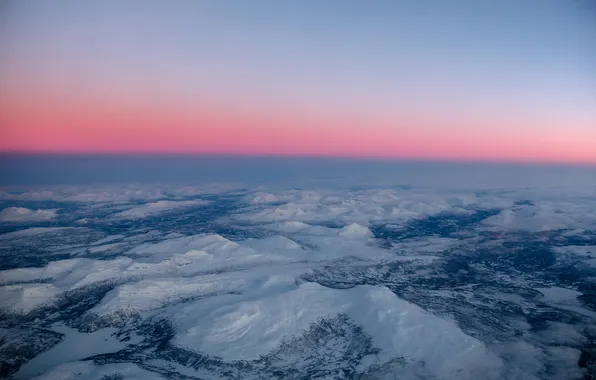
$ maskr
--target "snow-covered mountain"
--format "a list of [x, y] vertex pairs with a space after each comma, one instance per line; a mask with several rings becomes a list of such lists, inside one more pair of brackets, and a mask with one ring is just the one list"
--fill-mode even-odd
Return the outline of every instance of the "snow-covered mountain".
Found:
[[572, 193], [561, 188], [540, 192], [523, 189], [451, 191], [396, 187], [339, 190], [335, 188], [238, 187], [221, 185], [201, 186], [121, 185], [94, 191], [75, 187], [1, 192], [0, 231], [0, 378], [26, 379], [468, 379], [590, 379], [596, 368], [596, 192]]

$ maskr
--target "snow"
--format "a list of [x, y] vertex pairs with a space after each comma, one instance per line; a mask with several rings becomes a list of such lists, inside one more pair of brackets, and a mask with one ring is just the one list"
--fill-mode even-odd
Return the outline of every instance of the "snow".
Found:
[[123, 312], [127, 314], [137, 314], [141, 312], [160, 308], [168, 304], [172, 304], [182, 301], [233, 293], [237, 294], [242, 293], [256, 297], [289, 288], [296, 287], [297, 278], [313, 266], [306, 264], [288, 264], [283, 266], [273, 265], [268, 266], [264, 265], [240, 271], [234, 271], [222, 273], [187, 277], [163, 277], [167, 275], [166, 271], [162, 270], [158, 272], [162, 277], [147, 279], [118, 286], [107, 294], [98, 305], [97, 305], [88, 312], [97, 316], [108, 316], [117, 312]]
[[[474, 195], [453, 195], [449, 193], [425, 194], [418, 191], [406, 191], [398, 192], [386, 189], [350, 192], [322, 190], [299, 190], [276, 192], [269, 193], [277, 199], [275, 206], [265, 202], [258, 202], [259, 207], [247, 210], [243, 213], [235, 216], [235, 219], [251, 223], [260, 222], [313, 222], [332, 221], [347, 225], [355, 223], [365, 226], [369, 225], [371, 221], [391, 221], [397, 224], [402, 224], [413, 219], [448, 211], [453, 212], [467, 212], [461, 207], [468, 206], [476, 199]], [[262, 195], [257, 195], [259, 201]]]
[[561, 258], [568, 258], [574, 261], [579, 260], [583, 261], [586, 265], [591, 266], [596, 266], [596, 246], [572, 246], [554, 247], [553, 250]]
[[125, 211], [115, 214], [114, 217], [119, 218], [144, 218], [168, 212], [174, 210], [205, 205], [210, 203], [207, 201], [198, 200], [186, 201], [176, 201], [160, 200], [160, 201], [149, 203], [129, 209]]
[[372, 337], [375, 346], [381, 350], [376, 359], [377, 364], [383, 364], [395, 357], [403, 357], [409, 360], [426, 362], [428, 367], [437, 378], [452, 378], [457, 374], [461, 379], [471, 375], [471, 370], [497, 370], [501, 365], [500, 360], [488, 351], [481, 342], [465, 334], [453, 323], [428, 313], [413, 304], [400, 299], [385, 287], [361, 286], [345, 290], [330, 289], [314, 283], [304, 283], [296, 289], [252, 300], [246, 300], [214, 308], [207, 308], [204, 302], [196, 300], [190, 308], [197, 312], [186, 311], [187, 317], [179, 327], [179, 331], [175, 339], [177, 345], [228, 360], [246, 360], [257, 359], [279, 346], [283, 341], [300, 334], [319, 318], [331, 317], [344, 312]]
[[279, 201], [279, 198], [273, 194], [260, 192], [252, 195], [250, 199], [250, 203], [253, 204], [257, 205], [259, 204], [274, 203]]
[[369, 238], [373, 237], [373, 233], [367, 227], [354, 223], [350, 224], [350, 225], [343, 227], [339, 235], [346, 238]]
[[547, 288], [534, 288], [544, 296], [543, 301], [558, 308], [570, 311], [587, 316], [592, 318], [596, 318], [596, 312], [584, 308], [578, 300], [577, 297], [582, 295], [583, 293], [570, 289], [558, 287], [551, 287]]
[[48, 263], [45, 267], [21, 268], [12, 269], [10, 270], [0, 271], [0, 284], [3, 284], [15, 282], [30, 282], [50, 279], [56, 279], [64, 275], [73, 270], [73, 268], [81, 261], [78, 259], [69, 259], [67, 260], [53, 261]]
[[536, 213], [531, 207], [515, 210], [503, 210], [497, 215], [487, 218], [483, 223], [489, 226], [493, 226], [513, 230], [526, 230], [536, 232], [552, 230], [565, 229], [568, 225], [554, 218], [546, 217]]
[[[339, 229], [302, 224], [297, 232], [289, 236], [275, 235], [259, 239], [248, 239], [235, 242], [216, 234], [176, 237], [155, 243], [143, 243], [127, 252], [125, 256], [110, 260], [96, 260], [84, 258], [76, 258], [51, 262], [40, 268], [23, 268], [0, 271], [0, 284], [49, 280], [61, 291], [52, 293], [48, 300], [55, 298], [59, 293], [107, 281], [129, 281], [133, 279], [144, 279], [174, 276], [194, 276], [223, 268], [236, 269], [254, 265], [276, 264], [306, 261], [314, 263], [351, 256], [364, 258], [369, 260], [396, 259], [389, 252], [367, 243], [372, 234], [368, 228], [355, 223]], [[90, 252], [96, 253], [119, 248], [121, 243], [102, 244], [89, 247]]]
[[[31, 268], [22, 268], [0, 271], [0, 284], [5, 284], [0, 290], [4, 296], [0, 298], [0, 307], [17, 312], [27, 312], [46, 303], [55, 301], [58, 296], [64, 292], [108, 281], [123, 282], [146, 279], [137, 290], [138, 283], [116, 289], [119, 299], [130, 299], [131, 301], [118, 301], [122, 304], [134, 304], [136, 296], [142, 304], [146, 298], [156, 297], [162, 300], [171, 298], [179, 300], [185, 297], [202, 294], [200, 289], [205, 289], [204, 294], [220, 291], [238, 291], [234, 286], [222, 287], [215, 287], [199, 279], [194, 279], [196, 286], [175, 280], [176, 276], [192, 277], [223, 268], [239, 268], [258, 264], [291, 263], [310, 257], [314, 259], [321, 258], [306, 251], [295, 241], [286, 237], [278, 236], [234, 242], [218, 234], [179, 237], [152, 244], [144, 243], [128, 253], [133, 256], [139, 256], [138, 260], [124, 256], [109, 260], [97, 260], [85, 258], [75, 258], [50, 262], [45, 267]], [[105, 245], [91, 246], [90, 251], [97, 252], [116, 247], [119, 242]], [[16, 282], [29, 283], [38, 281], [50, 281], [52, 285], [40, 284], [8, 285]], [[155, 292], [152, 297], [151, 292], [163, 288], [167, 289], [166, 293]], [[177, 299], [175, 294], [167, 295], [170, 290], [179, 294]]]
[[535, 288], [544, 295], [544, 302], [560, 303], [564, 303], [575, 302], [578, 296], [582, 295], [582, 293], [574, 290], [558, 287], [552, 287], [548, 288]]
[[99, 253], [108, 251], [113, 250], [124, 245], [121, 243], [110, 243], [112, 244], [107, 244], [96, 246], [92, 246], [88, 248], [89, 252], [93, 254], [95, 253]]
[[275, 223], [267, 225], [267, 228], [274, 231], [281, 232], [293, 233], [312, 228], [312, 226], [307, 224], [303, 222], [293, 221], [289, 221], [287, 222]]
[[89, 244], [92, 245], [102, 245], [108, 243], [110, 243], [116, 240], [120, 240], [126, 237], [123, 235], [110, 235], [98, 240], [92, 243]]
[[583, 256], [592, 257], [596, 258], [596, 246], [592, 245], [582, 246], [578, 246], [570, 245], [572, 246], [554, 247], [553, 250], [558, 253], [570, 253], [579, 256]]
[[431, 254], [441, 254], [463, 244], [461, 240], [450, 238], [428, 237], [423, 238], [417, 238], [402, 240], [392, 243], [393, 251], [406, 256], [417, 256]]
[[51, 220], [57, 217], [57, 209], [46, 209], [34, 210], [26, 208], [18, 207], [10, 207], [5, 209], [0, 212], [0, 222], [27, 222], [46, 221]]
[[582, 328], [569, 324], [550, 321], [548, 324], [548, 328], [539, 333], [541, 339], [550, 345], [561, 345], [573, 347], [578, 347], [587, 343], [588, 339], [578, 331]]
[[[249, 247], [257, 251], [265, 253], [283, 253], [287, 251], [300, 250], [304, 249], [300, 245], [293, 240], [287, 237], [279, 235], [275, 235], [260, 239], [249, 239], [242, 241], [242, 245]], [[293, 252], [287, 252], [288, 255], [293, 255]]]
[[[567, 237], [593, 239], [595, 201], [585, 194], [576, 202], [567, 200], [563, 192], [526, 190], [481, 192], [424, 191], [420, 189], [383, 189], [361, 190], [332, 189], [292, 190], [261, 187], [235, 194], [241, 202], [232, 215], [227, 211], [215, 215], [213, 222], [224, 234], [191, 234], [191, 228], [177, 229], [177, 214], [164, 229], [157, 219], [132, 231], [120, 218], [140, 218], [207, 204], [187, 197], [208, 192], [207, 187], [134, 186], [96, 188], [55, 190], [51, 193], [12, 193], [15, 197], [50, 198], [83, 203], [69, 206], [81, 213], [102, 209], [102, 214], [113, 213], [104, 221], [90, 213], [87, 219], [98, 232], [92, 243], [60, 247], [73, 256], [81, 250], [93, 253], [124, 251], [122, 257], [99, 260], [82, 257], [53, 261], [43, 267], [0, 270], [0, 310], [17, 314], [29, 313], [56, 302], [64, 292], [107, 283], [115, 287], [79, 317], [84, 320], [136, 317], [169, 319], [176, 328], [175, 345], [229, 361], [257, 359], [301, 334], [320, 319], [345, 314], [369, 336], [380, 354], [369, 355], [357, 367], [374, 378], [376, 365], [388, 365], [390, 378], [403, 369], [401, 357], [413, 373], [420, 370], [422, 378], [446, 379], [499, 378], [511, 373], [511, 378], [536, 378], [547, 367], [562, 380], [577, 367], [578, 347], [589, 342], [581, 322], [596, 318], [596, 314], [581, 305], [579, 291], [553, 286], [522, 272], [516, 280], [497, 272], [494, 278], [512, 282], [526, 291], [533, 287], [543, 295], [532, 299], [515, 293], [491, 297], [480, 290], [429, 290], [426, 286], [439, 276], [446, 276], [442, 267], [454, 254], [471, 255], [470, 247], [481, 251], [479, 244], [502, 244], [507, 238], [523, 236], [517, 231], [536, 232], [561, 230], [561, 245]], [[124, 378], [143, 379], [155, 375], [130, 364], [94, 365], [81, 356], [121, 349], [130, 343], [120, 342], [110, 335], [114, 330], [98, 330], [92, 336], [57, 328], [68, 336], [58, 352], [42, 354], [22, 370], [26, 378], [47, 369], [42, 378], [101, 379], [105, 374], [122, 373]], [[464, 325], [479, 339], [471, 337], [445, 315], [456, 315], [461, 309], [434, 315], [413, 304], [423, 305], [437, 312], [451, 299], [461, 302], [511, 302], [523, 308], [540, 303], [579, 314], [581, 318], [569, 319], [569, 324], [548, 322], [545, 331], [532, 331], [524, 316], [510, 322], [524, 334], [496, 342], [510, 332], [501, 333], [489, 326]], [[434, 236], [405, 237], [381, 246], [370, 229], [379, 223], [398, 231], [412, 221], [443, 213], [463, 215], [496, 207], [501, 212], [473, 226], [476, 232], [486, 229], [499, 232], [499, 241], [484, 242], [484, 237], [463, 235], [449, 238]], [[595, 246], [553, 247], [557, 260], [596, 266]], [[60, 240], [66, 228], [33, 228], [0, 235], [3, 246], [9, 249], [13, 239], [48, 240], [43, 234], [55, 234]], [[385, 287], [358, 284], [386, 284], [412, 302], [405, 301]], [[471, 264], [491, 277], [492, 268]], [[176, 364], [182, 371], [193, 374], [195, 369]], [[348, 289], [332, 289], [335, 280]], [[237, 226], [240, 233], [226, 235]], [[471, 313], [475, 308], [462, 306]]]
[[20, 284], [18, 285], [13, 285], [0, 287], [0, 308], [5, 312], [9, 312], [26, 313], [49, 302], [60, 293], [60, 289], [50, 284]]
[[30, 237], [36, 235], [46, 234], [66, 231], [67, 230], [74, 230], [77, 228], [75, 227], [37, 227], [35, 228], [30, 228], [3, 234], [0, 235], [0, 240], [5, 239], [21, 238], [26, 237]]
[[128, 254], [135, 255], [148, 255], [163, 254], [184, 253], [190, 250], [200, 250], [224, 252], [235, 250], [240, 248], [238, 244], [216, 234], [210, 234], [208, 235], [196, 235], [179, 237], [152, 244], [148, 243], [142, 244], [128, 252]]
[[130, 344], [138, 343], [140, 339], [136, 337], [127, 342], [120, 342], [113, 334], [117, 332], [117, 329], [111, 328], [102, 329], [92, 333], [81, 333], [76, 330], [63, 325], [56, 325], [51, 330], [64, 334], [65, 338], [59, 343], [50, 349], [37, 356], [22, 366], [15, 376], [18, 379], [27, 379], [41, 374], [47, 370], [61, 363], [84, 359], [91, 356], [107, 353], [116, 352], [124, 348]]
[[105, 281], [117, 279], [122, 276], [124, 270], [132, 265], [133, 260], [126, 257], [120, 257], [113, 260], [87, 260], [83, 259], [63, 278], [55, 283], [65, 287], [70, 290], [75, 289]]
[[596, 222], [593, 217], [596, 208], [596, 204], [593, 201], [586, 204], [583, 201], [572, 203], [560, 200], [542, 201], [534, 205], [528, 206], [516, 207], [502, 210], [499, 214], [486, 219], [482, 222], [488, 226], [506, 230], [518, 230], [523, 231], [538, 232], [558, 230], [571, 230], [581, 228], [586, 228], [591, 229], [596, 227]]
[[170, 303], [179, 302], [187, 298], [196, 298], [224, 291], [238, 291], [242, 289], [243, 282], [239, 280], [234, 283], [226, 283], [219, 281], [215, 278], [207, 276], [198, 278], [178, 278], [145, 280], [120, 286], [107, 294], [99, 305], [90, 310], [90, 313], [98, 315], [108, 315], [117, 312], [122, 311], [126, 313], [137, 313], [162, 307]]
[[[45, 280], [52, 280], [54, 285], [60, 292], [54, 290], [50, 293], [47, 289], [48, 301], [50, 301], [62, 292], [109, 280], [114, 280], [126, 274], [125, 269], [131, 266], [133, 260], [126, 257], [121, 257], [114, 260], [94, 260], [78, 258], [56, 261], [48, 263], [45, 267], [33, 268], [21, 268], [3, 271], [0, 271], [0, 284], [16, 282], [31, 282]], [[3, 292], [4, 290], [17, 289], [9, 285], [0, 288]]]
[[595, 267], [596, 269], [596, 258], [592, 259], [591, 259], [583, 261], [586, 265], [593, 267]]
[[75, 362], [65, 363], [51, 369], [32, 380], [104, 380], [108, 379], [135, 380], [164, 380], [167, 378], [157, 375], [156, 373], [144, 370], [133, 364], [129, 363], [107, 364], [99, 366], [90, 361], [79, 361]]
[[568, 380], [575, 380], [583, 378], [584, 373], [577, 365], [581, 356], [582, 352], [578, 349], [570, 347], [560, 346], [556, 346], [552, 347], [548, 347], [547, 351], [550, 358], [550, 366], [553, 379]]

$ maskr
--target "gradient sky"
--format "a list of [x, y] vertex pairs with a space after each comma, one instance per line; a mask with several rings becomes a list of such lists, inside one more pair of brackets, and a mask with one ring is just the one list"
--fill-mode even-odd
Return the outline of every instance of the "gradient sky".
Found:
[[596, 8], [590, 0], [268, 1], [133, 0], [117, 1], [4, 0], [0, 6], [0, 151], [280, 154], [483, 160], [596, 163]]

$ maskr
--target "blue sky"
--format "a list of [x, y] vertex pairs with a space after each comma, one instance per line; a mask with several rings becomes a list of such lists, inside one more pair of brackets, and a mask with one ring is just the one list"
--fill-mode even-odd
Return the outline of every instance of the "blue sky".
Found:
[[[5, 1], [0, 19], [0, 93], [6, 94], [0, 104], [5, 150], [49, 150], [68, 151], [79, 146], [84, 151], [194, 151], [183, 142], [200, 135], [205, 144], [198, 144], [196, 152], [216, 151], [238, 153], [304, 153], [340, 155], [368, 155], [376, 152], [403, 157], [510, 159], [596, 162], [596, 156], [585, 142], [596, 137], [596, 71], [596, 8], [587, 1], [530, 0], [514, 1], [250, 1], [41, 1]], [[146, 126], [146, 112], [156, 124], [143, 141], [135, 141], [128, 135]], [[98, 144], [94, 138], [99, 114], [107, 130]], [[279, 145], [260, 144], [273, 130]], [[87, 117], [73, 116], [70, 107], [75, 102]], [[157, 143], [167, 132], [173, 140], [166, 147]], [[339, 133], [350, 137], [334, 145], [331, 140]], [[383, 141], [402, 139], [408, 143], [387, 145]], [[39, 121], [25, 111], [38, 108]], [[220, 119], [217, 128], [205, 120]], [[512, 139], [520, 142], [513, 148], [507, 145]], [[346, 141], [362, 140], [361, 147]], [[552, 151], [544, 151], [545, 144], [553, 146]], [[329, 144], [311, 143], [323, 139]], [[473, 146], [486, 146], [481, 152]]]

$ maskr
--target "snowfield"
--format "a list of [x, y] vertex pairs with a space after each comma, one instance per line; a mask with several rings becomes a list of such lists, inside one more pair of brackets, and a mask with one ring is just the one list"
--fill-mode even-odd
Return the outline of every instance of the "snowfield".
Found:
[[0, 211], [0, 222], [6, 222], [19, 223], [24, 222], [47, 221], [53, 219], [57, 217], [57, 210], [53, 209], [37, 210], [32, 210], [27, 208], [19, 207], [10, 207]]
[[[287, 379], [546, 379], [578, 379], [596, 368], [596, 313], [595, 300], [596, 195], [586, 190], [547, 189], [447, 190], [395, 187], [357, 189], [257, 187], [217, 184], [196, 186], [122, 186], [1, 192], [4, 202], [26, 202], [27, 208], [11, 206], [1, 211], [15, 222], [5, 223], [0, 238], [0, 254], [3, 259], [0, 274], [0, 376], [21, 379]], [[59, 204], [59, 215], [46, 204]]]
[[143, 218], [169, 212], [173, 210], [198, 206], [209, 204], [209, 202], [196, 200], [194, 201], [175, 201], [162, 200], [155, 202], [146, 204], [132, 208], [114, 215], [117, 218]]
[[[184, 330], [176, 336], [175, 343], [186, 348], [228, 360], [254, 360], [278, 347], [283, 341], [300, 334], [320, 318], [332, 317], [338, 314], [345, 314], [357, 324], [363, 326], [364, 332], [372, 337], [373, 344], [381, 350], [374, 359], [374, 364], [383, 365], [397, 356], [413, 362], [426, 362], [431, 373], [440, 379], [458, 378], [470, 378], [481, 371], [487, 373], [497, 370], [501, 364], [499, 359], [488, 351], [481, 342], [465, 334], [454, 324], [432, 315], [409, 303], [398, 298], [386, 288], [365, 286], [344, 290], [333, 290], [314, 283], [305, 283], [292, 290], [271, 296], [218, 307], [203, 316], [201, 311], [206, 309], [199, 301], [188, 307], [196, 307], [197, 312], [188, 311], [188, 317], [183, 326]], [[195, 321], [191, 320], [193, 315], [201, 316]]]

